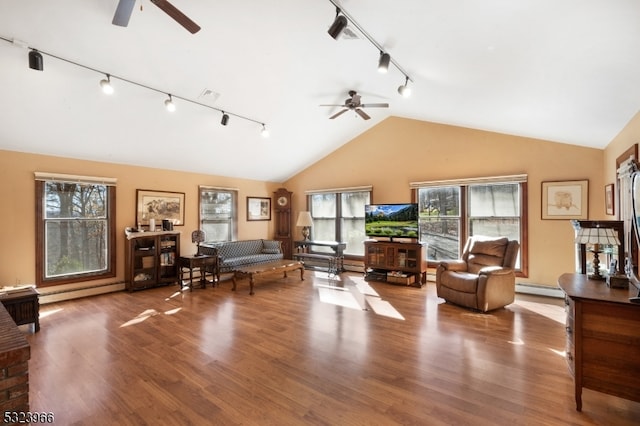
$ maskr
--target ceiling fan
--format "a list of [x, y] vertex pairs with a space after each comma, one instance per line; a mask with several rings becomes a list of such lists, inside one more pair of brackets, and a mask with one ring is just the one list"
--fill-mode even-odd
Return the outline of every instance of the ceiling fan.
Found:
[[357, 94], [357, 92], [351, 89], [348, 93], [350, 98], [346, 99], [343, 105], [339, 105], [333, 104], [324, 104], [319, 106], [332, 106], [330, 107], [340, 106], [345, 108], [330, 117], [330, 119], [334, 119], [337, 117], [350, 110], [352, 110], [365, 120], [372, 118], [361, 109], [364, 108], [375, 107], [386, 108], [390, 107], [388, 103], [374, 103], [362, 104], [360, 100], [361, 100], [361, 96]]
[[[186, 29], [193, 34], [197, 33], [201, 28], [197, 24], [166, 0], [149, 0], [167, 14]], [[119, 2], [112, 21], [112, 24], [127, 28], [136, 0], [119, 0]]]

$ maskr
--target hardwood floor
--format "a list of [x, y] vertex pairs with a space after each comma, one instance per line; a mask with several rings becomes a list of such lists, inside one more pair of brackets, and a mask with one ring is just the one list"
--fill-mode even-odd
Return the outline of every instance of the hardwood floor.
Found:
[[248, 294], [248, 281], [240, 281], [234, 293], [228, 280], [219, 287], [179, 291], [176, 286], [129, 293], [124, 292], [41, 306], [41, 332], [26, 335], [31, 346], [30, 377], [31, 410], [53, 412], [59, 425], [202, 425], [207, 424], [314, 425], [497, 425], [633, 425], [640, 419], [640, 404], [587, 390], [583, 394], [583, 413], [575, 410], [573, 383], [564, 358], [564, 308], [561, 300], [518, 297], [517, 303], [485, 315], [444, 303], [436, 297], [434, 283], [418, 288], [364, 282], [360, 274], [343, 274], [341, 282], [332, 282], [307, 270], [303, 282], [297, 274], [256, 283], [254, 297]]

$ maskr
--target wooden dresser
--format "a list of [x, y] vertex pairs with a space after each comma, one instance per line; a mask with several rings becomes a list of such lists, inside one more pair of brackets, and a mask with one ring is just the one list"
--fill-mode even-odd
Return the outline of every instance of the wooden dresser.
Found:
[[638, 292], [632, 284], [629, 289], [611, 289], [602, 281], [590, 280], [586, 275], [569, 273], [560, 276], [558, 283], [566, 295], [567, 323], [567, 344], [566, 355], [570, 370], [574, 377], [576, 409], [582, 411], [582, 387], [631, 400], [640, 402], [640, 305], [629, 303], [629, 297], [636, 296]]

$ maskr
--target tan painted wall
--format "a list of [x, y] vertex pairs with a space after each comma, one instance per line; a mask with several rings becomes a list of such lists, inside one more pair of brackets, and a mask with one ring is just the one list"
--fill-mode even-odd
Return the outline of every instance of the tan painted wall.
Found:
[[568, 220], [541, 220], [541, 182], [548, 181], [589, 179], [589, 219], [604, 219], [603, 150], [589, 148], [400, 118], [393, 117], [384, 121], [284, 183], [294, 194], [294, 216], [306, 207], [304, 190], [366, 185], [373, 185], [373, 198], [375, 202], [410, 202], [409, 182], [527, 173], [529, 185], [529, 277], [517, 282], [556, 286], [558, 275], [575, 270], [574, 232]]
[[206, 185], [235, 188], [239, 190], [238, 213], [239, 220], [238, 239], [273, 237], [273, 221], [246, 221], [246, 196], [272, 197], [272, 192], [279, 188], [279, 184], [157, 169], [127, 166], [107, 163], [85, 161], [56, 157], [20, 153], [0, 150], [0, 200], [0, 222], [3, 228], [0, 247], [0, 286], [35, 283], [35, 214], [34, 171], [118, 178], [116, 194], [117, 200], [117, 277], [103, 282], [106, 283], [124, 281], [124, 227], [135, 226], [136, 189], [144, 189], [185, 192], [185, 225], [176, 227], [181, 233], [181, 253], [186, 254], [195, 253], [195, 245], [191, 243], [190, 233], [198, 227], [198, 185]]

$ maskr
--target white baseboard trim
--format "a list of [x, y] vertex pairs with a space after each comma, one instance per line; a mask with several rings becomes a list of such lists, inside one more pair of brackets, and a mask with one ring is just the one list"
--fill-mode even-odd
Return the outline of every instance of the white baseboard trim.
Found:
[[564, 292], [560, 288], [541, 285], [529, 284], [520, 284], [516, 283], [516, 293], [528, 294], [559, 298], [564, 298]]

